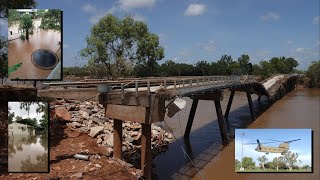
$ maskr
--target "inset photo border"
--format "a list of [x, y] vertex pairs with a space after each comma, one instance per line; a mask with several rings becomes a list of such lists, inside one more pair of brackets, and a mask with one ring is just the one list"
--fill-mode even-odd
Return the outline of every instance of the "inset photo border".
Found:
[[239, 173], [252, 173], [250, 172], [259, 173], [313, 173], [313, 151], [312, 153], [313, 145], [313, 133], [312, 129], [235, 129], [235, 171]]
[[8, 18], [8, 78], [12, 80], [62, 80], [63, 36], [63, 12], [59, 9], [9, 9]]
[[40, 101], [36, 102], [8, 102], [8, 172], [39, 173], [48, 173], [49, 171], [50, 144], [49, 139], [49, 103], [44, 101]]

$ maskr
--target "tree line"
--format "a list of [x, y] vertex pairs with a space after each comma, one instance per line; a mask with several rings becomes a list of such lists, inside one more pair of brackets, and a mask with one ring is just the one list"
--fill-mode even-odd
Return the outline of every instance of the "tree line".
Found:
[[[197, 76], [220, 75], [240, 75], [251, 74], [265, 78], [269, 77], [274, 74], [282, 74], [303, 73], [295, 68], [300, 64], [294, 58], [278, 57], [274, 57], [269, 60], [262, 61], [258, 64], [251, 64], [249, 55], [243, 53], [237, 60], [233, 60], [230, 55], [222, 55], [220, 59], [216, 61], [211, 62], [204, 60], [199, 61], [194, 64], [181, 63], [177, 63], [172, 60], [168, 60], [160, 65], [158, 62], [154, 62], [153, 67], [148, 69], [148, 65], [143, 63], [138, 63], [134, 65], [130, 68], [127, 68], [123, 75], [118, 77], [142, 77], [159, 76], [163, 77], [174, 76]], [[104, 78], [108, 77], [107, 71], [103, 65], [99, 66], [91, 64], [89, 64], [82, 67], [64, 67], [63, 71], [65, 75], [84, 76], [88, 76], [92, 78]]]
[[268, 161], [268, 158], [264, 155], [257, 158], [257, 159], [259, 163], [257, 166], [252, 157], [243, 157], [241, 162], [237, 158], [235, 161], [235, 167], [236, 171], [239, 171], [242, 166], [245, 170], [272, 170], [276, 171], [281, 170], [290, 170], [288, 171], [297, 170], [304, 170], [309, 171], [311, 170], [311, 166], [307, 165], [302, 166], [298, 166], [298, 164], [302, 163], [301, 160], [298, 160], [299, 153], [294, 153], [290, 151], [287, 151], [281, 156], [273, 158], [271, 161]]

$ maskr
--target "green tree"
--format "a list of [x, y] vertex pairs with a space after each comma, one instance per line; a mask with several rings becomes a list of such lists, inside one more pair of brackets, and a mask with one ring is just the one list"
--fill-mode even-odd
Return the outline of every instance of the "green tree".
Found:
[[7, 19], [9, 14], [8, 11], [10, 9], [26, 9], [35, 8], [37, 4], [35, 0], [13, 0], [15, 1], [0, 0], [0, 18]]
[[307, 85], [309, 87], [314, 87], [318, 86], [320, 89], [320, 60], [316, 61], [313, 61], [306, 72], [306, 75], [309, 79], [309, 81]]
[[21, 29], [26, 33], [26, 37], [27, 41], [29, 38], [30, 29], [31, 31], [33, 28], [33, 23], [31, 17], [32, 16], [25, 14], [27, 15], [23, 15], [20, 21], [19, 29]]
[[8, 117], [8, 122], [10, 125], [13, 121], [15, 115], [14, 112], [10, 112], [9, 110]]
[[248, 67], [249, 59], [250, 61], [249, 55], [243, 54], [244, 55], [240, 55], [242, 56], [238, 58], [238, 63], [240, 67], [242, 75], [243, 74], [248, 74], [249, 70], [249, 65]]
[[0, 36], [0, 74], [1, 82], [3, 85], [4, 79], [6, 76], [7, 78], [8, 70], [8, 42], [6, 37], [2, 36]]
[[251, 169], [251, 170], [255, 168], [255, 163], [251, 157], [245, 157], [242, 159], [243, 167], [243, 168], [247, 169]]
[[239, 170], [241, 167], [241, 163], [237, 158], [235, 161], [235, 166], [236, 170]]
[[41, 23], [40, 28], [45, 29], [53, 29], [62, 31], [61, 30], [61, 11], [57, 9], [51, 9], [49, 10], [44, 12], [40, 12], [42, 18], [41, 19]]
[[279, 170], [279, 167], [281, 163], [284, 163], [284, 157], [282, 156], [278, 156], [280, 157], [275, 157], [273, 160], [273, 162], [276, 168], [276, 170]]
[[284, 158], [284, 161], [285, 163], [288, 167], [291, 172], [292, 169], [294, 165], [295, 167], [295, 165], [298, 161], [298, 159], [297, 159], [299, 155], [298, 153], [294, 153], [290, 151], [288, 151], [283, 154]]
[[264, 155], [260, 157], [259, 156], [257, 160], [259, 161], [262, 166], [263, 170], [265, 170], [264, 164], [268, 161], [268, 158]]
[[132, 64], [136, 62], [146, 64], [151, 70], [157, 60], [163, 59], [163, 48], [159, 46], [159, 40], [157, 35], [150, 33], [146, 24], [140, 21], [136, 21], [130, 17], [126, 17], [122, 20], [110, 14], [100, 19], [100, 21], [91, 28], [91, 34], [86, 39], [87, 43], [87, 47], [81, 50], [80, 55], [89, 58], [89, 62], [96, 64], [105, 64], [108, 77], [112, 77], [115, 78], [123, 76], [128, 71], [128, 67], [132, 66]]
[[9, 9], [8, 24], [8, 26], [12, 26], [14, 24], [18, 21], [20, 20], [21, 16], [21, 15], [17, 10], [13, 9]]

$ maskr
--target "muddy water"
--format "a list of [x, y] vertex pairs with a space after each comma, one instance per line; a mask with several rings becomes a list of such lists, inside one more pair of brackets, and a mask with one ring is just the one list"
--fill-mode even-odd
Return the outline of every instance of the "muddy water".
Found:
[[[8, 50], [8, 61], [9, 67], [22, 62], [22, 66], [17, 70], [12, 73], [9, 77], [11, 79], [17, 78], [22, 79], [46, 79], [52, 70], [45, 70], [38, 67], [33, 64], [31, 60], [31, 55], [34, 50], [40, 49], [48, 49], [56, 53], [59, 59], [61, 59], [61, 51], [60, 46], [57, 42], [61, 42], [61, 32], [52, 30], [43, 30], [36, 28], [33, 35], [29, 35], [29, 40], [24, 40], [24, 41], [19, 38], [15, 39], [16, 40], [9, 41]], [[38, 23], [34, 22], [34, 25]], [[9, 30], [10, 32], [10, 27]]]
[[[250, 113], [245, 93], [236, 93], [234, 99], [229, 116], [228, 129], [228, 134], [232, 141], [225, 149], [221, 144], [221, 140], [220, 133], [213, 102], [209, 101], [200, 101], [196, 114], [189, 142], [184, 142], [182, 135], [185, 129], [191, 104], [191, 100], [187, 99], [187, 108], [180, 113], [180, 117], [177, 115], [171, 119], [166, 120], [173, 131], [178, 140], [169, 146], [169, 150], [154, 159], [155, 172], [158, 179], [191, 179], [193, 178], [200, 179], [204, 176], [208, 179], [255, 179], [263, 177], [263, 174], [238, 174], [234, 172], [234, 145], [233, 141], [235, 128], [313, 128], [314, 132], [314, 170], [318, 170], [316, 173], [319, 173], [319, 165], [319, 161], [315, 161], [319, 159], [319, 113], [320, 105], [319, 103], [320, 91], [315, 89], [304, 89], [300, 88], [291, 92], [271, 106], [267, 100], [263, 98], [261, 104], [257, 100], [257, 96], [253, 95], [254, 112], [257, 118], [255, 122], [251, 122]], [[201, 172], [201, 174], [196, 170], [185, 155], [183, 153], [182, 146]], [[225, 111], [229, 95], [226, 93], [221, 106]], [[320, 174], [309, 175], [310, 179], [317, 177]], [[294, 176], [284, 175], [285, 179], [287, 177], [291, 180]], [[269, 174], [267, 179], [278, 176]], [[293, 178], [299, 177], [303, 179], [299, 174]]]
[[8, 145], [8, 151], [9, 155], [8, 162], [9, 165], [8, 170], [10, 172], [48, 172], [48, 136], [44, 135], [38, 135], [34, 136], [26, 135], [15, 135], [13, 136], [9, 136]]

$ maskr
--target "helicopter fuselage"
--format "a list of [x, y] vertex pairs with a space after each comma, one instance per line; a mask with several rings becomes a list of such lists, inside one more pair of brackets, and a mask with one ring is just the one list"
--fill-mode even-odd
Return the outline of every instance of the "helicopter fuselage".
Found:
[[262, 146], [264, 145], [257, 146], [257, 148], [255, 150], [259, 152], [272, 153], [283, 153], [289, 150], [289, 148], [288, 144], [284, 143], [282, 143], [278, 146], [280, 147], [266, 146]]

